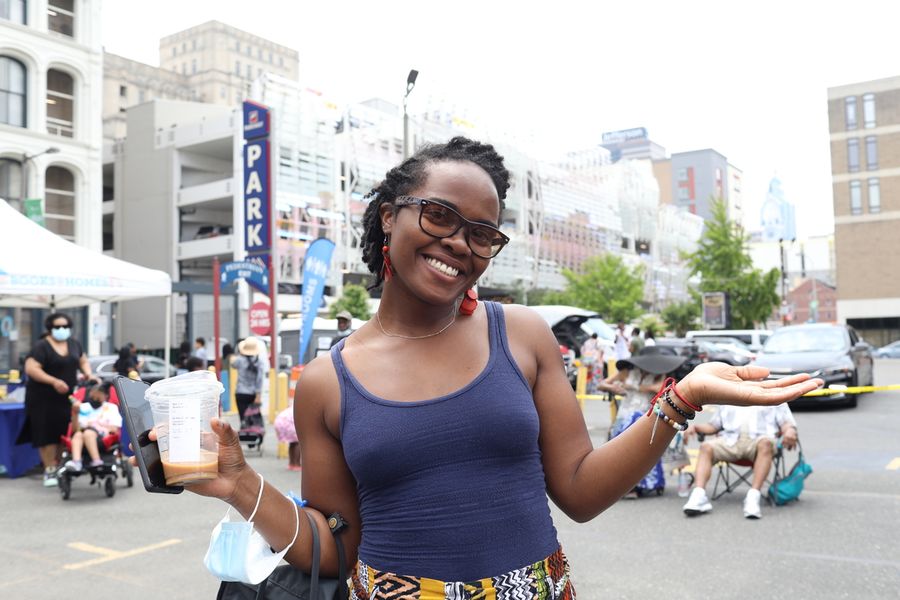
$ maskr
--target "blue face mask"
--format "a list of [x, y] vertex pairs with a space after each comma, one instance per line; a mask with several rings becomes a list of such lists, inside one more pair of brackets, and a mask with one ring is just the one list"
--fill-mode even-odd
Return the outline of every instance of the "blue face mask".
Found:
[[215, 576], [223, 581], [238, 581], [254, 585], [258, 584], [271, 574], [294, 543], [299, 532], [299, 508], [295, 507], [296, 528], [293, 540], [280, 552], [274, 553], [265, 539], [253, 527], [252, 519], [256, 512], [256, 508], [248, 521], [231, 521], [231, 508], [211, 533], [211, 539], [204, 561], [206, 568]]
[[54, 339], [58, 341], [65, 341], [69, 339], [71, 335], [71, 329], [68, 327], [55, 327], [51, 329], [51, 334]]

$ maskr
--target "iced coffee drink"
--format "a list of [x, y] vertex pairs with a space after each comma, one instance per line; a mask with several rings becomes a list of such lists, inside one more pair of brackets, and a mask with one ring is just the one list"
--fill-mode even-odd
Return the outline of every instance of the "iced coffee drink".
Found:
[[210, 371], [197, 371], [160, 381], [151, 385], [146, 394], [152, 410], [159, 448], [167, 485], [180, 485], [197, 481], [216, 478], [218, 473], [218, 445], [216, 435], [211, 431], [210, 420], [218, 415], [220, 398], [223, 387]]

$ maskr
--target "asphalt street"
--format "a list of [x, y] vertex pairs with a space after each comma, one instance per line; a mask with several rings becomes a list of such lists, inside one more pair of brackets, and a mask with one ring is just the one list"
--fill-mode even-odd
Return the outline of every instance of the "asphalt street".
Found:
[[[744, 520], [741, 512], [742, 490], [718, 500], [710, 514], [687, 519], [672, 480], [663, 496], [621, 501], [590, 523], [577, 524], [553, 509], [560, 539], [571, 563], [579, 598], [723, 598], [775, 597], [796, 599], [897, 598], [900, 587], [900, 415], [900, 392], [880, 392], [861, 397], [858, 409], [805, 409], [795, 411], [806, 456], [814, 469], [799, 502], [779, 508], [764, 506], [761, 521]], [[112, 499], [82, 478], [74, 482], [71, 499], [64, 502], [56, 490], [42, 488], [38, 475], [0, 481], [0, 598], [31, 599], [88, 597], [92, 599], [187, 599], [215, 597], [218, 583], [201, 564], [212, 528], [227, 510], [223, 503], [187, 493], [177, 496], [147, 494], [139, 484], [129, 490], [122, 479]], [[275, 459], [275, 436], [270, 427], [262, 457], [249, 454], [249, 462], [282, 490], [300, 490], [299, 474], [287, 471], [285, 460]], [[608, 404], [590, 401], [584, 411], [596, 445], [605, 440], [609, 422]], [[876, 362], [876, 384], [900, 383], [900, 360]]]

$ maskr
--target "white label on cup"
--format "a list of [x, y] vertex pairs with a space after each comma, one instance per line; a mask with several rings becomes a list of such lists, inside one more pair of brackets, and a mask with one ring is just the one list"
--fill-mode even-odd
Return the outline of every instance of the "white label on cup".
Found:
[[200, 462], [200, 417], [201, 410], [200, 403], [195, 399], [171, 399], [169, 409], [169, 462], [177, 463]]

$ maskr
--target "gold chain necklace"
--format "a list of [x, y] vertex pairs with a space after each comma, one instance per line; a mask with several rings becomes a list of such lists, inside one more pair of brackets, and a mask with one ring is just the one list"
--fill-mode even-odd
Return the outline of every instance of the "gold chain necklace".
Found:
[[442, 333], [455, 323], [456, 317], [456, 311], [453, 312], [453, 316], [449, 323], [447, 324], [438, 331], [423, 335], [417, 336], [409, 336], [398, 334], [390, 333], [385, 330], [381, 322], [379, 312], [376, 310], [375, 318], [380, 330], [385, 336], [412, 340], [430, 338], [438, 335]]

